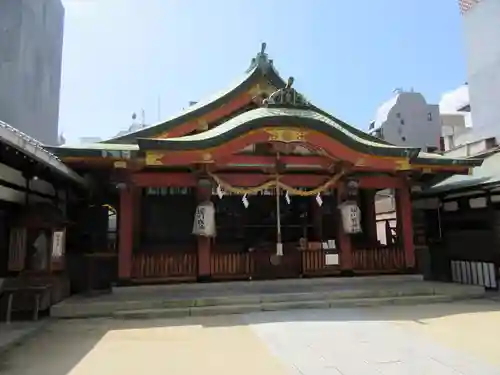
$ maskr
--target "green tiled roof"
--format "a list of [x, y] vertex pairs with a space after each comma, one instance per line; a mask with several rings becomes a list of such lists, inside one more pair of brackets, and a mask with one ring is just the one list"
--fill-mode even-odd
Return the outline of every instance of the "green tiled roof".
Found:
[[283, 126], [298, 127], [317, 131], [337, 140], [351, 148], [365, 154], [380, 156], [408, 157], [412, 163], [431, 165], [452, 165], [473, 166], [480, 165], [482, 161], [474, 159], [453, 159], [434, 154], [421, 152], [419, 148], [394, 146], [371, 137], [366, 137], [364, 132], [354, 131], [352, 127], [334, 120], [331, 116], [327, 116], [312, 109], [303, 109], [271, 107], [269, 108], [259, 108], [243, 113], [212, 129], [198, 134], [168, 139], [150, 139], [144, 138], [138, 139], [140, 150], [189, 150], [206, 149], [219, 146], [230, 140], [265, 126]]
[[189, 150], [204, 149], [219, 146], [231, 139], [243, 135], [248, 132], [266, 126], [280, 126], [303, 127], [318, 131], [337, 139], [348, 146], [368, 154], [394, 156], [416, 157], [421, 149], [415, 148], [399, 147], [362, 137], [322, 114], [313, 110], [305, 109], [281, 108], [259, 108], [243, 113], [212, 129], [198, 134], [168, 139], [137, 139], [141, 149]]
[[471, 175], [454, 175], [436, 184], [422, 193], [426, 195], [435, 194], [457, 190], [464, 190], [483, 187], [500, 183], [500, 153], [496, 153], [487, 157], [486, 157], [481, 165], [473, 169]]

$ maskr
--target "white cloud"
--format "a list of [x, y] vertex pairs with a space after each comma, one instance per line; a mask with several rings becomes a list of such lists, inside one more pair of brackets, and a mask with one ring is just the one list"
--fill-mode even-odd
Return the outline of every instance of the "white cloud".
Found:
[[445, 93], [442, 96], [439, 104], [440, 112], [443, 113], [456, 113], [460, 109], [471, 103], [470, 102], [469, 97], [469, 92], [468, 85], [465, 84], [453, 90]]

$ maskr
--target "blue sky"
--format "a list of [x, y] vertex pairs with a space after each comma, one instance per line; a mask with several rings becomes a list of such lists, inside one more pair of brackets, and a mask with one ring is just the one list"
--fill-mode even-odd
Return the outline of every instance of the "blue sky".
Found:
[[158, 122], [158, 97], [160, 97], [161, 119], [169, 118], [192, 101], [199, 100], [226, 87], [241, 76], [263, 41], [267, 42], [267, 51], [283, 77], [295, 76], [297, 88], [317, 105], [357, 127], [366, 129], [378, 106], [391, 97], [394, 88], [414, 89], [423, 93], [430, 102], [438, 102], [442, 93], [456, 87], [466, 80], [462, 27], [457, 0], [264, 0], [65, 0], [66, 14], [60, 116], [60, 129], [69, 141], [84, 136], [110, 137], [131, 124], [131, 113], [144, 109], [147, 123]]

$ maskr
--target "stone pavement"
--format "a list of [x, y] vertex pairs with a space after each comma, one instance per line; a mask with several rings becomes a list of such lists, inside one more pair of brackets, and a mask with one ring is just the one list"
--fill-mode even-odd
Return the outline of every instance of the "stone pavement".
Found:
[[0, 324], [0, 353], [8, 350], [11, 348], [37, 332], [43, 327], [46, 321], [37, 321], [35, 322], [29, 321], [27, 322], [13, 322], [9, 324], [2, 322]]
[[22, 345], [0, 356], [0, 374], [5, 375], [104, 375], [113, 374], [128, 375], [144, 373], [148, 375], [165, 374], [200, 374], [319, 375], [326, 374], [359, 375], [424, 374], [489, 375], [500, 374], [500, 347], [497, 342], [500, 335], [500, 304], [494, 301], [477, 300], [465, 302], [414, 306], [393, 306], [370, 308], [262, 312], [243, 315], [138, 321], [99, 319], [55, 321]]

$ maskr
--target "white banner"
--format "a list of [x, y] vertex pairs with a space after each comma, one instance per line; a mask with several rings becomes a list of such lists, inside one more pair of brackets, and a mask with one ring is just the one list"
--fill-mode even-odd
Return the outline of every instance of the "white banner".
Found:
[[195, 215], [193, 226], [193, 234], [201, 236], [211, 237], [215, 237], [216, 233], [215, 218], [215, 209], [213, 203], [208, 201], [209, 202], [204, 202], [199, 205], [196, 210]]
[[345, 232], [349, 234], [362, 233], [361, 220], [361, 211], [355, 201], [346, 201], [339, 205], [340, 210], [342, 219], [342, 224]]

